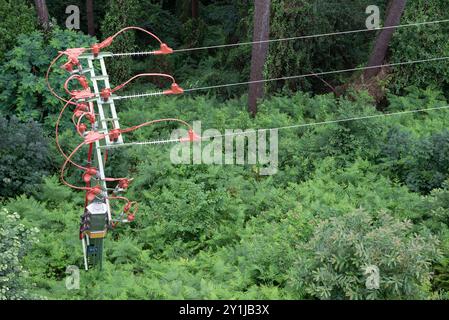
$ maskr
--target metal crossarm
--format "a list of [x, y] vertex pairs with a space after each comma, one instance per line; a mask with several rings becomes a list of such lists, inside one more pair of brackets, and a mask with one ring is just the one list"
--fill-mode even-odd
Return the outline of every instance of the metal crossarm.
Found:
[[[109, 78], [103, 57], [107, 55], [102, 54], [95, 58], [93, 54], [88, 54], [79, 57], [81, 61], [86, 61], [96, 99], [93, 99], [88, 103], [94, 106], [94, 110], [98, 111], [98, 116], [96, 119], [95, 127], [103, 133], [108, 134], [111, 128], [108, 125], [112, 123], [112, 129], [120, 129], [120, 126], [116, 111], [114, 102], [112, 99], [105, 104], [100, 97], [100, 87], [110, 88]], [[83, 242], [85, 267], [86, 271], [90, 266], [102, 266], [103, 245], [103, 241], [112, 220], [111, 210], [107, 192], [103, 191], [100, 198], [95, 200], [94, 204], [105, 205], [104, 209], [99, 212], [91, 212], [89, 205], [85, 210], [91, 220], [90, 228], [84, 235]], [[95, 167], [98, 168], [98, 174], [99, 182], [103, 189], [107, 191], [107, 186], [104, 168], [102, 144], [107, 146], [123, 144], [123, 137], [121, 134], [116, 141], [113, 141], [106, 135], [104, 144], [100, 139], [95, 142]], [[99, 62], [101, 74], [97, 76], [95, 62]], [[106, 114], [111, 116], [109, 119]]]

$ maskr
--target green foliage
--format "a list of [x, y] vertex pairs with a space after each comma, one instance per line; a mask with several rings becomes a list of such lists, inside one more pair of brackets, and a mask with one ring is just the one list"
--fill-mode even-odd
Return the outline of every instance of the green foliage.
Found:
[[[108, 8], [105, 17], [101, 25], [101, 31], [104, 36], [108, 37], [113, 35], [120, 30], [126, 27], [136, 25], [136, 18], [138, 10], [138, 0], [110, 0]], [[114, 82], [118, 84], [121, 83], [130, 78], [133, 63], [131, 58], [125, 57], [111, 62], [108, 67], [110, 72], [114, 75]], [[108, 49], [113, 52], [131, 52], [136, 50], [135, 42], [136, 36], [133, 31], [128, 31], [116, 38], [113, 43]]]
[[[78, 237], [79, 219], [84, 203], [84, 195], [61, 185], [57, 175], [52, 176], [49, 158], [56, 168], [63, 160], [52, 143], [48, 146], [44, 136], [54, 136], [54, 122], [61, 105], [46, 89], [44, 76], [47, 66], [58, 51], [68, 47], [86, 47], [96, 40], [81, 34], [56, 28], [47, 34], [36, 32], [18, 36], [17, 45], [8, 52], [0, 68], [0, 94], [1, 114], [10, 120], [0, 120], [3, 142], [0, 146], [0, 195], [8, 212], [20, 212], [20, 217], [0, 212], [1, 233], [8, 233], [5, 244], [11, 246], [9, 230], [39, 228], [38, 241], [13, 262], [29, 270], [28, 277], [18, 274], [16, 291], [24, 293], [21, 278], [37, 285], [28, 293], [58, 299], [425, 299], [448, 297], [449, 224], [447, 111], [441, 110], [384, 117], [366, 92], [351, 92], [351, 96], [316, 95], [328, 89], [319, 78], [270, 84], [272, 92], [307, 90], [311, 93], [296, 92], [289, 97], [273, 96], [261, 102], [256, 118], [248, 116], [245, 86], [228, 88], [203, 96], [169, 97], [120, 101], [118, 105], [121, 128], [137, 125], [146, 120], [174, 117], [190, 122], [201, 120], [202, 133], [213, 127], [223, 133], [225, 129], [272, 128], [308, 124], [300, 128], [279, 131], [279, 167], [276, 176], [259, 176], [256, 165], [174, 165], [169, 159], [170, 145], [110, 149], [105, 175], [113, 177], [128, 176], [135, 178], [125, 196], [140, 203], [135, 223], [119, 226], [110, 232], [105, 243], [104, 270], [81, 271], [80, 290], [68, 291], [65, 286], [66, 269], [70, 264], [82, 268], [82, 253]], [[252, 1], [201, 1], [199, 19], [190, 19], [189, 1], [123, 0], [97, 0], [95, 20], [101, 27], [98, 37], [103, 39], [128, 25], [140, 26], [152, 31], [175, 49], [252, 41]], [[136, 73], [165, 71], [174, 75], [185, 88], [248, 80], [251, 45], [217, 50], [203, 50], [167, 56], [107, 60], [112, 82], [116, 84]], [[265, 76], [273, 77], [345, 68], [366, 63], [374, 33], [270, 44], [270, 54]], [[366, 1], [342, 3], [273, 0], [271, 38], [278, 38], [364, 28]], [[419, 73], [407, 67], [396, 73], [384, 107], [385, 112], [400, 112], [448, 105], [436, 76], [446, 75], [439, 64], [427, 64]], [[158, 44], [139, 32], [131, 31], [118, 37], [110, 50], [117, 52], [153, 50]], [[125, 142], [169, 138], [177, 124], [159, 124], [126, 134]], [[424, 49], [413, 49], [404, 27], [395, 37], [392, 60], [402, 61], [420, 57]], [[408, 5], [405, 20], [409, 22], [433, 20], [437, 10], [443, 12], [440, 0], [428, 2], [429, 11], [425, 13], [423, 0]], [[60, 138], [63, 150], [71, 150], [82, 141], [74, 132], [69, 115], [64, 114]], [[373, 264], [380, 269], [380, 290], [367, 290], [365, 268]], [[445, 48], [435, 45], [442, 35], [436, 31], [426, 39], [423, 26], [415, 36], [430, 51]], [[55, 67], [50, 82], [59, 93], [68, 73]], [[50, 14], [63, 23], [62, 3], [49, 3]], [[332, 86], [348, 81], [348, 74], [326, 79]], [[77, 185], [81, 183], [79, 171], [72, 169], [67, 179]], [[149, 91], [151, 86], [135, 83], [129, 91]], [[45, 129], [32, 122], [18, 121], [13, 115], [22, 120], [39, 119]], [[81, 151], [74, 159], [81, 164], [86, 155]], [[165, 87], [166, 83], [155, 82], [156, 86]], [[82, 9], [85, 2], [76, 0]], [[386, 0], [379, 4], [385, 10]], [[120, 205], [111, 200], [114, 209]]]
[[[437, 57], [449, 56], [449, 41], [447, 37], [449, 30], [449, 25], [446, 23], [436, 24], [437, 25], [420, 26], [412, 28], [402, 28], [396, 31], [391, 44], [392, 58], [393, 62], [416, 60]], [[404, 87], [412, 85], [423, 87], [432, 86], [446, 90], [448, 86], [448, 76], [447, 63], [443, 60], [430, 63], [425, 63], [417, 65], [400, 67], [395, 72], [395, 76], [390, 87], [395, 93], [400, 93]], [[447, 6], [447, 2], [443, 0], [416, 0], [408, 2], [401, 23], [402, 24], [440, 20], [447, 19], [446, 10]]]
[[0, 0], [0, 60], [3, 60], [5, 53], [11, 50], [17, 43], [17, 35], [30, 33], [36, 29], [37, 25], [37, 20], [34, 8], [25, 0]]
[[[353, 35], [308, 39], [295, 41], [289, 41], [270, 44], [270, 50], [265, 73], [266, 78], [275, 78], [309, 73], [350, 68], [365, 62], [369, 56], [372, 34], [366, 33], [360, 33]], [[321, 0], [312, 1], [281, 0], [274, 0], [271, 6], [270, 38], [275, 39], [342, 31], [364, 29], [367, 16], [364, 11], [372, 2], [364, 0], [338, 2]], [[294, 91], [301, 90], [318, 92], [330, 90], [321, 80], [311, 78], [291, 81], [277, 81], [268, 85], [272, 92], [284, 88]], [[347, 81], [347, 75], [343, 74], [332, 77], [326, 77], [326, 81], [335, 86]], [[376, 5], [380, 6], [381, 10], [385, 8], [387, 1], [377, 1]]]
[[17, 300], [35, 298], [35, 296], [28, 290], [32, 287], [29, 283], [29, 278], [26, 271], [22, 265], [22, 258], [30, 249], [33, 244], [37, 242], [37, 238], [38, 228], [26, 228], [20, 221], [20, 216], [16, 213], [10, 213], [7, 209], [2, 207], [0, 211], [0, 300]]
[[25, 193], [29, 194], [35, 192], [37, 187], [40, 185], [42, 177], [49, 173], [50, 165], [48, 142], [44, 135], [41, 124], [32, 121], [21, 123], [15, 116], [9, 120], [0, 117], [0, 134], [3, 138], [0, 142], [0, 197], [10, 197]]
[[[431, 262], [438, 257], [437, 247], [438, 243], [435, 238], [427, 236], [420, 236], [413, 234], [411, 223], [398, 221], [385, 213], [381, 213], [376, 219], [362, 209], [339, 217], [319, 222], [310, 241], [298, 247], [298, 256], [293, 274], [293, 285], [300, 292], [311, 298], [328, 299], [421, 299], [426, 297], [430, 278]], [[377, 266], [380, 275], [379, 289], [370, 289], [365, 284], [366, 278], [364, 274], [369, 266]]]
[[[78, 33], [70, 31], [63, 31], [56, 28], [50, 33], [48, 40], [42, 32], [35, 31], [28, 35], [20, 35], [18, 39], [18, 45], [6, 54], [6, 61], [0, 66], [0, 103], [2, 107], [0, 111], [2, 115], [15, 115], [22, 120], [37, 119], [42, 121], [50, 114], [54, 114], [61, 108], [59, 100], [52, 96], [47, 87], [45, 79], [45, 74], [50, 63], [50, 61], [56, 57], [58, 51], [71, 47], [84, 47], [91, 43], [93, 39]], [[51, 85], [62, 95], [62, 85], [67, 77], [67, 72], [54, 68], [50, 81]]]

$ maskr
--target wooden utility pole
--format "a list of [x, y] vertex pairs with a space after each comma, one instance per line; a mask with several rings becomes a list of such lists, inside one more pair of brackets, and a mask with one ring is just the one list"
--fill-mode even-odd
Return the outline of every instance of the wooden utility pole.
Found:
[[40, 25], [46, 30], [49, 28], [49, 17], [47, 5], [45, 0], [35, 0], [35, 4], [38, 16], [38, 20]]
[[[380, 65], [384, 63], [388, 50], [389, 45], [396, 28], [391, 28], [382, 30], [377, 39], [375, 45], [373, 49], [368, 63], [368, 67]], [[407, 0], [390, 0], [387, 16], [385, 23], [385, 27], [389, 27], [399, 25], [402, 16], [406, 5]], [[377, 75], [381, 70], [381, 68], [373, 68], [365, 70], [364, 75], [364, 80], [367, 80]]]
[[[264, 42], [260, 43], [260, 41], [265, 41], [269, 39], [270, 25], [270, 0], [255, 0], [254, 22], [253, 41], [258, 43], [253, 44], [252, 49], [251, 70], [250, 81], [258, 81], [263, 79], [263, 71], [268, 51], [268, 43]], [[257, 101], [262, 98], [264, 94], [264, 84], [260, 82], [249, 84], [249, 103], [248, 107], [251, 114], [255, 116], [257, 112]]]
[[94, 17], [93, 0], [86, 0], [86, 4], [87, 20], [88, 30], [88, 34], [92, 36], [95, 36], [95, 30]]

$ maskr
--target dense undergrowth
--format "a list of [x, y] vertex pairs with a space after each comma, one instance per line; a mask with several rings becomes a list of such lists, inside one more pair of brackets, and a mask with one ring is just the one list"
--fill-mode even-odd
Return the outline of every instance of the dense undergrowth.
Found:
[[[25, 257], [24, 266], [36, 287], [33, 293], [50, 298], [100, 299], [231, 298], [247, 299], [260, 298], [420, 298], [444, 297], [447, 286], [444, 276], [448, 249], [447, 211], [449, 193], [445, 183], [448, 167], [444, 156], [449, 148], [449, 134], [444, 125], [449, 115], [445, 110], [395, 117], [381, 118], [281, 131], [279, 135], [279, 173], [264, 178], [251, 166], [195, 165], [171, 165], [170, 146], [151, 146], [117, 149], [111, 156], [110, 167], [119, 168], [114, 175], [130, 173], [135, 179], [127, 195], [141, 203], [137, 221], [129, 226], [120, 226], [106, 240], [106, 263], [102, 272], [82, 272], [80, 291], [66, 291], [64, 282], [67, 265], [81, 265], [82, 257], [77, 232], [83, 196], [60, 185], [57, 177], [49, 177], [34, 194], [7, 200], [4, 205], [11, 212], [19, 212], [24, 226], [39, 228], [39, 241]], [[355, 101], [336, 99], [331, 95], [310, 97], [306, 94], [298, 94], [291, 98], [275, 97], [263, 103], [256, 119], [252, 120], [245, 110], [245, 98], [221, 103], [212, 98], [194, 97], [142, 101], [119, 105], [124, 126], [164, 116], [179, 116], [188, 121], [202, 120], [202, 128], [265, 128], [377, 114], [369, 98], [361, 93]], [[447, 105], [438, 91], [411, 89], [406, 97], [390, 96], [389, 112], [394, 112]], [[145, 129], [126, 137], [128, 141], [168, 138], [173, 127], [161, 126], [153, 129]], [[378, 265], [381, 273], [382, 289], [372, 292], [365, 288], [364, 267]], [[443, 276], [430, 277], [437, 268]], [[73, 140], [67, 128], [66, 141]], [[72, 175], [73, 183], [79, 180], [79, 175]]]
[[[61, 185], [58, 171], [63, 161], [55, 145], [55, 122], [62, 105], [47, 90], [44, 73], [53, 58], [64, 48], [87, 46], [131, 24], [151, 30], [176, 49], [251, 41], [253, 8], [251, 1], [201, 1], [199, 18], [191, 19], [189, 1], [131, 0], [95, 0], [96, 38], [61, 28], [66, 17], [64, 1], [47, 1], [52, 21], [51, 29], [44, 32], [37, 27], [34, 8], [25, 0], [0, 0], [0, 203], [0, 299], [330, 299], [448, 299], [449, 289], [449, 138], [447, 109], [385, 117], [381, 114], [447, 106], [447, 63], [443, 61], [392, 68], [378, 84], [383, 100], [377, 107], [368, 93], [350, 91], [338, 97], [325, 93], [356, 81], [361, 74], [341, 74], [297, 80], [277, 81], [266, 85], [267, 99], [260, 104], [256, 119], [248, 116], [245, 85], [189, 95], [118, 102], [121, 127], [139, 124], [144, 120], [177, 117], [192, 123], [199, 120], [203, 131], [213, 128], [223, 133], [225, 129], [272, 128], [311, 123], [322, 124], [279, 131], [279, 162], [277, 174], [263, 177], [255, 165], [173, 165], [170, 160], [171, 145], [141, 146], [112, 150], [109, 157], [106, 175], [135, 177], [126, 196], [141, 203], [135, 223], [119, 226], [107, 236], [103, 271], [81, 271], [80, 290], [66, 290], [67, 266], [82, 266], [82, 253], [77, 231], [84, 204], [83, 194]], [[148, 71], [172, 73], [184, 89], [249, 80], [250, 45], [216, 50], [204, 50], [161, 57], [127, 58], [107, 62], [113, 86], [135, 74]], [[371, 32], [350, 35], [270, 44], [264, 77], [272, 78], [365, 66], [375, 36]], [[340, 2], [322, 1], [272, 0], [271, 39], [364, 28], [365, 8], [372, 3], [367, 0]], [[447, 23], [398, 29], [389, 48], [388, 62], [396, 63], [448, 55]], [[446, 0], [416, 0], [408, 3], [401, 24], [446, 19]], [[126, 135], [126, 141], [167, 139], [176, 125], [157, 125]], [[148, 39], [130, 33], [116, 41], [111, 51], [149, 50]], [[61, 124], [61, 145], [68, 152], [80, 142], [66, 113]], [[129, 92], [147, 92], [167, 84], [142, 80], [134, 82]], [[67, 73], [55, 67], [49, 81], [60, 95]], [[379, 268], [380, 289], [368, 289], [366, 283], [371, 269]], [[80, 173], [71, 168], [66, 179], [75, 184], [82, 184]], [[323, 125], [324, 121], [373, 116], [375, 117]], [[378, 1], [383, 14], [388, 1]], [[72, 0], [73, 4], [84, 7], [84, 0]], [[74, 158], [81, 163], [86, 155], [82, 153]], [[119, 10], [126, 1], [129, 10]]]

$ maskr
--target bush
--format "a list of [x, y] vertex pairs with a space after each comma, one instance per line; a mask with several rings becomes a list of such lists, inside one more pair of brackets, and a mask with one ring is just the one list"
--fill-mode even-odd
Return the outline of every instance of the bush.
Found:
[[34, 8], [25, 0], [0, 0], [0, 61], [3, 61], [5, 53], [12, 49], [17, 42], [17, 37], [21, 34], [27, 34], [34, 30], [37, 26], [37, 18]]
[[[292, 270], [292, 284], [301, 296], [323, 299], [423, 299], [428, 298], [429, 294], [431, 273], [431, 264], [438, 256], [438, 241], [433, 236], [423, 235], [417, 235], [412, 232], [412, 224], [407, 221], [402, 222], [397, 220], [385, 213], [380, 213], [378, 218], [374, 219], [370, 214], [362, 210], [358, 210], [343, 216], [319, 222], [309, 242], [298, 247], [298, 257], [296, 261], [296, 268]], [[370, 288], [365, 284], [369, 280], [365, 274], [369, 268], [379, 268], [379, 288]]]
[[37, 242], [37, 238], [38, 228], [26, 228], [20, 221], [20, 216], [16, 213], [10, 213], [5, 207], [0, 210], [0, 300], [8, 300], [29, 299], [35, 297], [27, 290], [31, 287], [27, 280], [27, 273], [22, 266], [21, 261], [23, 257], [33, 244]]
[[0, 117], [0, 134], [2, 138], [0, 142], [0, 197], [10, 197], [24, 193], [30, 194], [34, 192], [39, 185], [43, 176], [48, 175], [50, 168], [49, 149], [47, 140], [43, 133], [42, 127], [38, 123], [31, 121], [23, 123], [13, 116], [10, 120]]
[[[22, 120], [27, 120], [31, 119], [43, 121], [48, 115], [54, 115], [61, 107], [61, 103], [49, 92], [45, 79], [45, 75], [50, 62], [57, 56], [58, 52], [67, 48], [85, 47], [93, 43], [93, 39], [80, 33], [65, 31], [55, 28], [49, 35], [45, 35], [41, 32], [35, 31], [30, 34], [18, 36], [18, 45], [7, 53], [5, 61], [0, 68], [0, 101], [2, 105], [0, 115], [15, 115]], [[52, 85], [60, 95], [67, 96], [62, 89], [62, 85], [68, 76], [67, 72], [54, 66], [50, 80]], [[62, 62], [65, 58], [61, 58], [58, 62]]]

